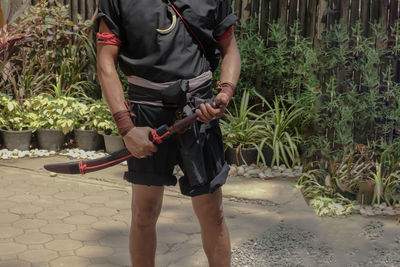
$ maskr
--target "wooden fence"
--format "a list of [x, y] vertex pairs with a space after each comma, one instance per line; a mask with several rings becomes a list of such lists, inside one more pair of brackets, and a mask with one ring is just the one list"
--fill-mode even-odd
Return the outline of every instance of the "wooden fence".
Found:
[[[349, 27], [354, 26], [357, 21], [361, 21], [364, 30], [368, 35], [370, 22], [380, 22], [389, 29], [398, 20], [400, 11], [400, 0], [232, 0], [232, 4], [235, 12], [243, 21], [251, 16], [259, 18], [259, 32], [266, 38], [268, 31], [268, 23], [277, 21], [289, 26], [298, 20], [302, 28], [304, 35], [310, 37], [314, 40], [320, 36], [325, 28], [336, 22], [341, 21]], [[75, 22], [79, 13], [83, 19], [91, 19], [96, 12], [97, 0], [49, 0], [50, 4], [56, 1], [69, 5], [71, 19]], [[38, 0], [31, 0], [32, 4], [38, 2]]]

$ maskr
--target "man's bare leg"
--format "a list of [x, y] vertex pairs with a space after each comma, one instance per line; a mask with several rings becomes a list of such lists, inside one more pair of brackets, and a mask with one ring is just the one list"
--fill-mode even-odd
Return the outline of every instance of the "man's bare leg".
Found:
[[192, 203], [196, 214], [200, 223], [202, 235], [203, 247], [208, 259], [210, 267], [226, 267], [230, 266], [231, 256], [231, 251], [229, 234], [224, 217], [222, 202], [222, 191], [220, 187], [212, 194], [208, 194], [197, 196], [192, 198]]
[[155, 186], [133, 185], [132, 190], [132, 219], [130, 235], [130, 249], [132, 265], [136, 267], [154, 267], [155, 263], [155, 257], [157, 241], [156, 234], [156, 223], [161, 210], [164, 188], [160, 186]]

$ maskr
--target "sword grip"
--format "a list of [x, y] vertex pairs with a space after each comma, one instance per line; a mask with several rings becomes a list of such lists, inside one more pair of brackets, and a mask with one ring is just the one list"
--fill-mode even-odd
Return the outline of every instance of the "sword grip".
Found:
[[161, 144], [164, 140], [168, 139], [171, 135], [170, 131], [168, 130], [168, 126], [164, 124], [165, 125], [163, 125], [156, 129], [154, 129], [150, 132], [149, 137], [150, 141], [156, 144]]

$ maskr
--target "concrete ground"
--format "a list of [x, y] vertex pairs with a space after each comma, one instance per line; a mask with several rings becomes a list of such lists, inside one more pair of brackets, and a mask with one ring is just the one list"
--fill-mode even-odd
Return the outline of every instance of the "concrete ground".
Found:
[[[131, 186], [121, 178], [126, 167], [120, 165], [97, 172], [84, 175], [59, 175], [52, 178], [43, 168], [43, 164], [68, 161], [65, 157], [56, 156], [47, 158], [23, 159], [0, 161], [0, 267], [49, 266], [130, 266], [128, 247], [130, 216]], [[233, 253], [233, 266], [400, 266], [398, 252], [400, 248], [400, 227], [393, 218], [352, 216], [348, 218], [319, 218], [305, 203], [300, 193], [293, 188], [295, 180], [287, 179], [262, 180], [231, 177], [223, 188], [225, 213], [231, 236]], [[181, 195], [177, 187], [166, 188], [163, 208], [158, 225], [158, 247], [156, 261], [156, 266], [182, 267], [208, 266], [201, 246], [200, 229], [192, 209], [190, 198]], [[330, 258], [325, 261], [321, 257]]]

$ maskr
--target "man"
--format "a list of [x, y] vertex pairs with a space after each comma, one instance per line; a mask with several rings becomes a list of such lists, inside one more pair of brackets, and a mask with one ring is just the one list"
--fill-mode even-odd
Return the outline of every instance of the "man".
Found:
[[[185, 175], [179, 181], [182, 193], [192, 197], [192, 204], [201, 226], [203, 247], [209, 262], [210, 266], [230, 266], [230, 246], [229, 235], [223, 214], [221, 186], [225, 183], [229, 168], [224, 160], [221, 134], [217, 119], [221, 117], [232, 96], [240, 74], [240, 58], [232, 28], [237, 19], [232, 13], [229, 0], [177, 0], [173, 1], [151, 0], [99, 0], [98, 73], [103, 93], [127, 147], [135, 158], [128, 162], [128, 171], [125, 175], [125, 179], [133, 183], [132, 192], [132, 220], [130, 238], [130, 248], [132, 264], [136, 267], [147, 266], [154, 266], [156, 247], [156, 223], [160, 213], [165, 185], [176, 185], [177, 179], [172, 175], [175, 164], [179, 164], [183, 170]], [[177, 134], [162, 144], [156, 145], [149, 140], [151, 130], [165, 124], [170, 125], [176, 120], [195, 111], [199, 120], [183, 133]], [[126, 105], [123, 90], [116, 71], [117, 61], [122, 71], [129, 77], [129, 106]], [[220, 80], [218, 84], [218, 93], [214, 98], [211, 88], [211, 73], [217, 65], [220, 58], [219, 50], [222, 58]]]

